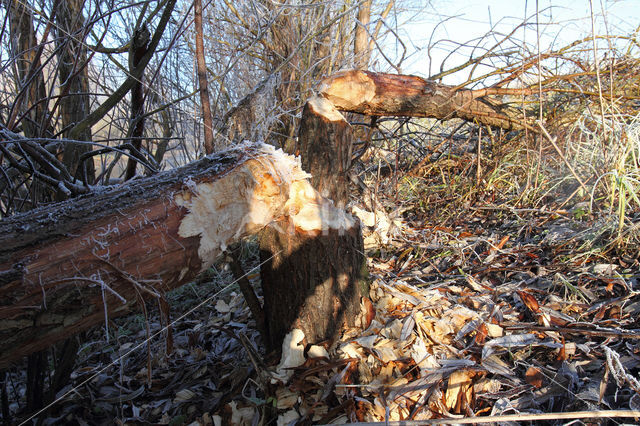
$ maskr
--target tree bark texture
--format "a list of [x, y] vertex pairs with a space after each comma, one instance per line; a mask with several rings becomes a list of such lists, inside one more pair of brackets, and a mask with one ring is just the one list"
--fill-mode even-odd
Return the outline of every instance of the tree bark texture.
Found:
[[[131, 117], [129, 133], [132, 145], [137, 151], [141, 150], [145, 123], [144, 116], [144, 72], [138, 81], [136, 81], [131, 89]], [[129, 69], [132, 74], [139, 65], [147, 51], [150, 38], [150, 33], [145, 24], [140, 28], [135, 30], [132, 38], [131, 45], [129, 63]], [[124, 180], [128, 180], [134, 177], [136, 172], [137, 162], [133, 156], [129, 156], [127, 162]]]
[[373, 116], [398, 116], [438, 118], [443, 120], [457, 118], [511, 130], [519, 130], [525, 128], [521, 116], [513, 117], [502, 111], [489, 99], [477, 95], [483, 92], [466, 89], [460, 89], [431, 81], [415, 76], [379, 73], [355, 70], [350, 70], [337, 73], [323, 81], [319, 88], [319, 93], [334, 104], [339, 111], [353, 112]]
[[14, 105], [14, 117], [18, 114], [25, 114], [21, 120], [23, 133], [28, 137], [49, 137], [51, 132], [45, 131], [42, 126], [46, 126], [47, 105], [44, 78], [41, 67], [40, 55], [41, 51], [37, 41], [33, 24], [33, 17], [31, 11], [19, 0], [4, 0], [11, 35], [10, 40], [11, 54], [16, 60], [18, 91], [25, 91], [15, 99], [18, 105]]
[[312, 188], [298, 160], [269, 145], [245, 144], [233, 150], [210, 156], [184, 167], [122, 185], [11, 217], [0, 222], [0, 369], [25, 355], [45, 348], [58, 341], [109, 319], [129, 312], [144, 299], [162, 299], [165, 292], [183, 284], [211, 265], [226, 246], [245, 236], [253, 234], [274, 221], [294, 232], [317, 234], [322, 230], [348, 233], [355, 225], [353, 219], [324, 199]]
[[[58, 69], [61, 88], [59, 111], [61, 119], [61, 127], [66, 130], [63, 134], [69, 137], [71, 128], [86, 118], [90, 112], [88, 72], [87, 67], [87, 54], [84, 42], [87, 30], [84, 25], [83, 8], [85, 0], [58, 1], [58, 9], [56, 14], [57, 26]], [[80, 164], [79, 160], [82, 154], [92, 151], [92, 146], [88, 144], [66, 144], [63, 153], [63, 162], [73, 177], [89, 184], [93, 183], [95, 176], [95, 169], [92, 158]], [[83, 141], [91, 141], [92, 137], [91, 128], [87, 126], [82, 132], [75, 134], [74, 138]]]
[[[307, 343], [315, 343], [323, 340], [336, 338], [345, 326], [354, 326], [359, 313], [361, 296], [367, 295], [366, 266], [360, 224], [356, 221], [354, 226], [337, 231], [327, 226], [319, 233], [292, 232], [284, 227], [271, 227], [260, 234], [260, 250], [261, 260], [266, 262], [261, 269], [265, 316], [271, 349], [278, 349], [285, 335], [296, 327], [304, 332]], [[298, 150], [301, 154], [303, 167], [312, 173], [311, 183], [322, 194], [332, 200], [341, 211], [348, 201], [348, 184], [347, 173], [350, 165], [353, 137], [350, 126], [328, 100], [315, 96], [304, 107], [299, 134]]]
[[354, 41], [354, 66], [358, 69], [366, 69], [369, 64], [371, 53], [368, 30], [371, 17], [371, 12], [372, 0], [366, 0], [361, 2], [357, 14], [357, 20], [354, 31], [355, 32]]

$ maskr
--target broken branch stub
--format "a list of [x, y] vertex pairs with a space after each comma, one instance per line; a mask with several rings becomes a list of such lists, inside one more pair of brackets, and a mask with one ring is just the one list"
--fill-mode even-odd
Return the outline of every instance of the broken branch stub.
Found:
[[330, 228], [349, 230], [356, 222], [313, 189], [297, 158], [264, 144], [245, 144], [232, 150], [207, 157], [189, 165], [121, 186], [101, 189], [89, 195], [34, 210], [0, 222], [0, 369], [25, 355], [45, 348], [58, 341], [109, 319], [129, 312], [141, 297], [146, 298], [163, 297], [164, 293], [189, 281], [199, 272], [209, 267], [228, 245], [275, 222], [294, 230], [316, 234]]
[[380, 73], [356, 70], [350, 70], [337, 73], [323, 81], [319, 88], [319, 93], [334, 104], [338, 110], [374, 116], [400, 116], [434, 118], [443, 120], [458, 118], [511, 130], [519, 130], [526, 127], [532, 129], [528, 124], [522, 122], [521, 117], [513, 117], [493, 106], [491, 100], [478, 97], [477, 92], [467, 89], [459, 89], [415, 76]]

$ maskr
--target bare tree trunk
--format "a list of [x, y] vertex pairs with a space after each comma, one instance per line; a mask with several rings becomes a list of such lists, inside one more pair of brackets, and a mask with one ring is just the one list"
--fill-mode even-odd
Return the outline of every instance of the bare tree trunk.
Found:
[[[58, 2], [57, 19], [58, 69], [61, 88], [60, 111], [62, 129], [67, 129], [63, 134], [69, 137], [70, 129], [87, 117], [90, 113], [87, 54], [84, 42], [86, 31], [84, 25], [83, 0], [68, 0]], [[85, 153], [89, 152], [93, 149], [90, 144], [68, 144], [64, 146], [63, 157], [63, 162], [73, 177], [89, 184], [93, 183], [95, 176], [95, 168], [92, 160], [90, 159], [80, 164], [79, 159]], [[76, 134], [75, 138], [84, 141], [92, 141], [91, 127], [87, 127], [80, 133]]]
[[21, 121], [23, 133], [28, 137], [45, 137], [52, 135], [41, 126], [45, 123], [47, 114], [46, 89], [42, 72], [38, 44], [33, 26], [33, 17], [30, 10], [21, 1], [13, 0], [4, 0], [3, 2], [7, 11], [11, 36], [11, 54], [16, 60], [18, 91], [25, 90], [24, 95], [16, 97], [14, 116], [18, 114], [25, 114]]
[[275, 221], [286, 228], [317, 235], [325, 228], [337, 232], [348, 232], [354, 222], [328, 200], [321, 197], [311, 186], [298, 161], [269, 145], [253, 144], [210, 156], [184, 167], [41, 208], [25, 214], [11, 217], [0, 222], [0, 368], [30, 353], [44, 349], [56, 342], [111, 318], [130, 312], [142, 298], [159, 298], [165, 292], [183, 284], [208, 267], [227, 246]]
[[214, 146], [213, 125], [208, 86], [207, 77], [207, 71], [204, 53], [203, 33], [202, 12], [202, 0], [194, 0], [195, 35], [196, 47], [197, 70], [204, 127], [204, 145], [206, 154], [211, 154], [214, 150]]
[[372, 0], [364, 0], [358, 8], [357, 19], [355, 26], [354, 53], [354, 67], [357, 69], [368, 69], [371, 53], [369, 38], [367, 28], [370, 22], [371, 16], [371, 10]]
[[[130, 134], [132, 146], [139, 152], [142, 146], [142, 138], [144, 131], [144, 74], [141, 74], [141, 78], [136, 81], [131, 89], [131, 111]], [[135, 30], [131, 42], [129, 71], [133, 72], [140, 64], [147, 52], [150, 39], [150, 33], [144, 24], [141, 28]], [[133, 155], [128, 158], [124, 180], [129, 180], [135, 176], [137, 161]]]

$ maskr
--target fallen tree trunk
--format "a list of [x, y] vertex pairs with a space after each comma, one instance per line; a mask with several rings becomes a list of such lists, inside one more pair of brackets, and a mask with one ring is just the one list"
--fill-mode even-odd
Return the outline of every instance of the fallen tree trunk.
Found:
[[299, 232], [317, 233], [324, 228], [348, 231], [357, 223], [312, 189], [298, 160], [268, 145], [247, 144], [232, 150], [210, 156], [189, 165], [121, 186], [102, 189], [85, 196], [41, 208], [0, 221], [0, 369], [29, 353], [43, 349], [64, 338], [128, 312], [144, 299], [163, 297], [164, 292], [180, 286], [211, 265], [226, 246], [245, 236], [253, 234], [275, 221]]
[[533, 130], [528, 124], [522, 122], [522, 116], [514, 117], [501, 110], [489, 99], [482, 96], [486, 91], [461, 89], [427, 80], [416, 76], [379, 73], [356, 70], [350, 70], [337, 73], [321, 82], [319, 93], [333, 103], [338, 110], [374, 116], [397, 116], [437, 118], [443, 120], [457, 118], [510, 130], [519, 130], [526, 127]]

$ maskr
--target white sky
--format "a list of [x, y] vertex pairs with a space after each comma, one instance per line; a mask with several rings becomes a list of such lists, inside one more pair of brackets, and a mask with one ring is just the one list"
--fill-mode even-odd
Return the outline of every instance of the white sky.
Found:
[[[520, 41], [524, 37], [528, 43], [535, 44], [536, 36], [535, 18], [536, 0], [432, 0], [428, 3], [423, 0], [416, 3], [412, 10], [401, 14], [397, 31], [406, 45], [407, 57], [401, 64], [401, 72], [426, 76], [437, 74], [443, 60], [457, 45], [482, 36], [493, 28], [500, 34], [508, 34], [528, 16], [530, 25], [524, 30], [520, 30], [516, 36]], [[589, 0], [538, 0], [542, 53], [550, 47], [558, 48], [592, 33]], [[609, 34], [629, 34], [640, 25], [640, 0], [593, 0], [597, 34], [606, 34], [603, 9], [606, 13], [606, 22]], [[384, 43], [387, 54], [396, 64], [402, 54], [402, 47], [389, 37]], [[464, 53], [447, 59], [445, 70], [466, 61], [471, 50], [467, 49]], [[378, 59], [378, 67], [383, 70], [394, 70], [382, 59]], [[453, 84], [464, 78], [460, 75], [450, 77], [443, 82]], [[487, 39], [483, 45], [488, 47], [501, 37], [497, 35], [493, 41]], [[432, 45], [438, 41], [429, 53], [430, 38]]]

